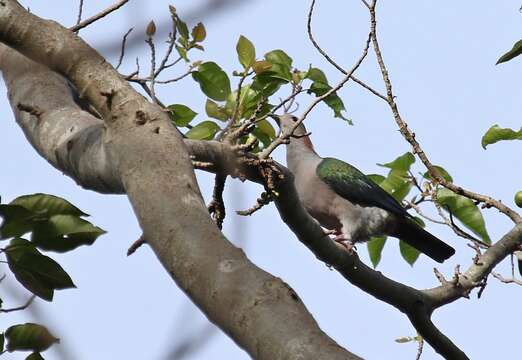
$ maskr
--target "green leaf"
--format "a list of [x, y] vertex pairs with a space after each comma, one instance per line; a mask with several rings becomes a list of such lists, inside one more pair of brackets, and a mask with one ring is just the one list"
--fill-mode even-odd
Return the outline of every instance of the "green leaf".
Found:
[[209, 99], [207, 99], [205, 107], [206, 112], [209, 117], [223, 121], [229, 120], [229, 116], [226, 111], [224, 107], [221, 107], [216, 103]]
[[65, 214], [77, 216], [89, 216], [66, 200], [52, 195], [37, 193], [38, 194], [26, 195], [14, 199], [9, 205], [0, 205], [0, 216], [2, 216], [4, 221], [0, 227], [0, 238], [4, 239], [12, 237], [20, 236], [32, 230], [35, 224], [39, 221], [44, 220], [54, 215], [61, 214]]
[[271, 63], [274, 64], [279, 64], [283, 65], [289, 69], [291, 68], [292, 64], [292, 58], [291, 58], [282, 50], [278, 49], [272, 51], [265, 54], [265, 59]]
[[400, 202], [407, 196], [411, 189], [413, 185], [406, 172], [401, 170], [391, 170], [385, 180], [378, 184], [382, 188], [395, 198], [396, 200]]
[[7, 239], [12, 237], [21, 236], [31, 231], [34, 225], [34, 223], [38, 215], [19, 205], [8, 205], [2, 204], [0, 207], [0, 215], [3, 219], [2, 225], [0, 227], [0, 239]]
[[486, 229], [485, 222], [479, 208], [475, 205], [473, 201], [463, 196], [457, 194], [445, 188], [442, 188], [437, 191], [436, 202], [446, 209], [450, 211], [452, 215], [456, 217], [460, 222], [476, 234], [485, 242], [489, 244], [491, 241]]
[[214, 62], [206, 62], [199, 65], [198, 70], [193, 72], [192, 76], [200, 85], [200, 87], [204, 94], [210, 98], [217, 101], [224, 101], [231, 92], [230, 81], [226, 73]]
[[192, 110], [188, 107], [184, 105], [180, 104], [173, 104], [168, 106], [169, 112], [170, 117], [176, 126], [183, 127], [187, 126], [194, 118], [198, 114]]
[[31, 353], [25, 360], [45, 360], [41, 355], [39, 352], [33, 352], [35, 353]]
[[[290, 80], [280, 79], [285, 75], [281, 75], [275, 72], [270, 70], [271, 71], [265, 71], [255, 76], [254, 80], [251, 85], [252, 89], [262, 94], [267, 98], [274, 94], [274, 93], [278, 91], [282, 84], [288, 83]], [[288, 76], [292, 76], [291, 75], [288, 71]]]
[[41, 254], [31, 243], [24, 239], [14, 238], [5, 251], [9, 267], [17, 279], [23, 286], [34, 294], [47, 301], [52, 301], [54, 290], [76, 287], [69, 276], [60, 265], [50, 258]]
[[500, 57], [496, 63], [496, 65], [500, 64], [501, 63], [506, 62], [522, 54], [522, 40], [518, 40], [513, 46], [512, 49]]
[[268, 61], [264, 60], [259, 60], [261, 61], [257, 61], [252, 64], [252, 68], [256, 74], [260, 74], [271, 69], [273, 64]]
[[193, 28], [191, 33], [192, 35], [193, 40], [196, 42], [201, 42], [205, 40], [206, 36], [206, 30], [203, 24], [200, 22]]
[[177, 45], [175, 45], [176, 50], [180, 56], [180, 57], [184, 59], [184, 61], [189, 62], [189, 58], [187, 56], [187, 51], [184, 47]]
[[408, 152], [403, 155], [400, 156], [391, 162], [383, 164], [376, 164], [380, 166], [389, 168], [393, 170], [397, 170], [406, 172], [409, 171], [412, 164], [415, 163], [415, 158], [413, 154], [409, 152]]
[[[449, 182], [453, 182], [453, 178], [451, 176], [444, 168], [440, 166], [434, 165], [434, 168], [436, 168], [441, 176], [447, 181]], [[424, 173], [423, 176], [425, 179], [432, 180], [431, 176], [428, 171]]]
[[188, 28], [186, 23], [181, 20], [177, 15], [176, 18], [176, 27], [178, 32], [184, 39], [188, 39], [189, 37], [189, 33]]
[[328, 84], [327, 78], [326, 77], [323, 71], [317, 68], [310, 68], [307, 73], [306, 72], [305, 78], [312, 80], [314, 82], [318, 82], [326, 84]]
[[[322, 96], [333, 88], [328, 84], [328, 81], [323, 71], [317, 68], [310, 68], [304, 77], [313, 81], [307, 93], [314, 93], [318, 97]], [[351, 125], [354, 123], [349, 119], [343, 116], [342, 113], [345, 109], [344, 103], [343, 102], [338, 95], [334, 92], [323, 100], [334, 112], [335, 117], [344, 119], [346, 121]]]
[[262, 120], [258, 122], [257, 121], [256, 127], [252, 132], [253, 135], [262, 143], [264, 147], [266, 147], [275, 139], [276, 135], [275, 131], [271, 124], [266, 120]]
[[400, 252], [403, 258], [406, 262], [412, 266], [416, 261], [420, 255], [420, 251], [411, 246], [407, 243], [401, 240], [400, 240], [399, 244]]
[[36, 352], [40, 352], [46, 350], [53, 344], [59, 342], [59, 339], [53, 336], [44, 326], [33, 323], [27, 323], [9, 327], [5, 332], [5, 336], [8, 341], [7, 346], [7, 350], [10, 352], [17, 350], [28, 350]]
[[236, 50], [238, 55], [238, 58], [245, 70], [249, 69], [253, 65], [255, 61], [256, 55], [255, 48], [251, 41], [242, 35], [241, 34], [238, 41], [236, 46]]
[[496, 123], [483, 135], [481, 143], [483, 148], [486, 149], [487, 145], [495, 143], [502, 140], [522, 140], [522, 126], [519, 131], [515, 131], [511, 129], [507, 128], [500, 128]]
[[209, 121], [203, 121], [195, 126], [186, 133], [185, 136], [190, 139], [203, 140], [212, 140], [217, 132], [220, 128], [215, 122]]
[[380, 236], [382, 237], [373, 237], [368, 241], [367, 246], [370, 258], [371, 261], [374, 268], [376, 268], [379, 263], [381, 259], [381, 254], [386, 241], [386, 237]]
[[38, 247], [45, 250], [60, 252], [66, 252], [74, 249], [82, 245], [92, 245], [98, 237], [106, 233], [103, 229], [95, 226], [86, 220], [70, 215], [56, 215], [45, 221], [38, 222], [35, 226], [30, 240]]
[[[261, 98], [261, 94], [257, 91], [254, 90], [248, 85], [241, 87], [240, 102], [238, 113], [239, 114], [238, 118], [246, 118], [252, 115], [258, 103]], [[225, 107], [226, 112], [231, 116], [235, 112], [237, 95], [237, 90], [229, 94]]]
[[387, 178], [379, 174], [367, 174], [369, 175], [365, 175], [369, 178], [374, 182], [377, 184], [379, 184], [383, 182], [383, 181]]
[[256, 124], [257, 127], [264, 133], [269, 136], [270, 139], [274, 139], [276, 138], [276, 134], [275, 130], [271, 124], [266, 120], [264, 119], [265, 120], [258, 121]]

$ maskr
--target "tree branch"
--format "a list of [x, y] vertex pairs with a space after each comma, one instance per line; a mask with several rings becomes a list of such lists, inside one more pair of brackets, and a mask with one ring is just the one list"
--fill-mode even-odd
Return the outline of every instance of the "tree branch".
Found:
[[383, 59], [382, 53], [379, 45], [376, 27], [377, 23], [376, 18], [375, 6], [370, 6], [371, 38], [377, 60], [387, 92], [386, 100], [392, 112], [394, 118], [402, 135], [411, 145], [414, 153], [419, 157], [428, 170], [432, 178], [438, 183], [456, 193], [485, 204], [485, 207], [492, 207], [496, 208], [510, 218], [513, 222], [518, 224], [522, 222], [522, 218], [518, 213], [502, 203], [501, 201], [494, 199], [490, 196], [484, 195], [467, 190], [443, 178], [439, 172], [430, 161], [415, 138], [415, 134], [409, 129], [408, 125], [402, 118], [398, 109], [393, 92], [392, 86], [388, 71]]
[[[47, 66], [69, 79], [104, 119], [104, 131], [98, 133], [108, 157], [114, 176], [119, 179], [130, 200], [148, 243], [169, 274], [206, 315], [255, 359], [296, 359], [296, 355], [309, 358], [354, 359], [359, 358], [340, 347], [320, 330], [317, 324], [298, 297], [288, 285], [252, 264], [240, 250], [227, 241], [210, 218], [201, 196], [193, 171], [190, 157], [179, 133], [172, 125], [168, 116], [159, 106], [150, 103], [140, 95], [98, 54], [72, 33], [54, 22], [42, 20], [29, 13], [14, 0], [5, 0], [0, 3], [0, 41], [15, 49], [31, 59]], [[32, 127], [36, 137], [41, 121]]]

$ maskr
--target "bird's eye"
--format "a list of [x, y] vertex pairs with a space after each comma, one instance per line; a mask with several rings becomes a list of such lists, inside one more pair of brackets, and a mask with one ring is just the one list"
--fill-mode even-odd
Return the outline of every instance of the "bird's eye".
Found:
[[294, 116], [291, 117], [292, 121], [296, 122], [297, 120], [298, 122], [298, 117]]

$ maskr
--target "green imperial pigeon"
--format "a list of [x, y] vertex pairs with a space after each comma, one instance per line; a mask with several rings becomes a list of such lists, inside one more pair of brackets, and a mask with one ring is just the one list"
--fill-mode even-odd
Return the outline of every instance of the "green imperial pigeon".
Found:
[[[334, 158], [322, 158], [315, 151], [303, 124], [296, 128], [287, 145], [287, 165], [295, 177], [295, 184], [300, 200], [309, 213], [325, 228], [329, 229], [328, 233], [337, 235], [335, 241], [346, 243], [348, 248], [354, 243], [367, 241], [374, 236], [390, 235], [402, 240], [438, 262], [442, 262], [452, 256], [455, 252], [453, 248], [421, 228], [407, 211], [388, 193], [352, 165]], [[287, 114], [275, 118], [283, 133], [288, 134], [297, 118]]]

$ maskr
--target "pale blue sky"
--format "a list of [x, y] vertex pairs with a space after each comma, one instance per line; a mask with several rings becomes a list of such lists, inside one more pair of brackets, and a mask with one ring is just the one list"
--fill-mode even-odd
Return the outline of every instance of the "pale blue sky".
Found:
[[[433, 162], [445, 166], [458, 184], [493, 196], [512, 206], [514, 193], [522, 188], [520, 180], [520, 143], [498, 143], [484, 151], [479, 144], [481, 136], [493, 123], [515, 128], [521, 126], [520, 77], [522, 62], [519, 58], [501, 66], [494, 66], [497, 58], [521, 37], [522, 21], [518, 1], [472, 1], [415, 2], [400, 0], [381, 3], [378, 13], [381, 44], [394, 86], [400, 110]], [[109, 231], [93, 245], [64, 255], [51, 254], [69, 273], [79, 288], [58, 292], [53, 303], [38, 301], [36, 305], [74, 360], [163, 359], [171, 344], [203, 325], [205, 319], [174, 285], [147, 246], [127, 259], [126, 248], [141, 234], [126, 197], [101, 195], [78, 188], [74, 182], [47, 164], [28, 144], [13, 118], [4, 94], [0, 98], [4, 118], [1, 124], [0, 160], [3, 166], [0, 176], [0, 194], [5, 202], [26, 193], [44, 192], [62, 196], [92, 215], [91, 221]], [[299, 243], [279, 219], [272, 205], [246, 219], [233, 215], [233, 210], [249, 208], [262, 190], [258, 185], [229, 182], [226, 191], [228, 215], [224, 231], [234, 243], [247, 238], [246, 252], [254, 263], [286, 281], [294, 288], [325, 331], [339, 343], [367, 359], [414, 359], [416, 344], [396, 344], [394, 338], [416, 334], [403, 314], [357, 289], [321, 263]], [[235, 44], [241, 33], [255, 44], [259, 55], [279, 47], [293, 57], [295, 66], [305, 69], [310, 63], [325, 70], [332, 83], [343, 77], [326, 64], [306, 38], [306, 17], [309, 1], [258, 0], [231, 7], [213, 18], [201, 19], [207, 27], [206, 53], [194, 54], [194, 59], [213, 59], [228, 71], [241, 68], [236, 59]], [[319, 154], [342, 158], [368, 173], [385, 172], [375, 164], [388, 161], [409, 150], [384, 103], [352, 84], [340, 92], [355, 127], [333, 118], [324, 104], [317, 107], [306, 122]], [[460, 300], [436, 312], [433, 319], [472, 359], [515, 358], [522, 312], [518, 302], [522, 289], [491, 279], [481, 299]], [[318, 1], [314, 22], [317, 40], [341, 64], [349, 68], [361, 51], [367, 31], [367, 14], [358, 0], [340, 2]], [[420, 288], [436, 286], [433, 267], [450, 276], [455, 265], [468, 266], [474, 253], [448, 229], [430, 223], [428, 229], [456, 247], [458, 254], [442, 266], [423, 256], [412, 269], [400, 257], [396, 240], [389, 240], [379, 270], [392, 278]], [[80, 33], [94, 47], [124, 33], [131, 26], [141, 33], [151, 18], [158, 23], [168, 17], [167, 1], [154, 0], [154, 7], [143, 0], [132, 0], [122, 11]], [[197, 119], [204, 120], [204, 97], [189, 77], [176, 86], [160, 88], [159, 94], [165, 103], [185, 103], [201, 114]], [[59, 0], [51, 2], [25, 1], [34, 13], [69, 25], [75, 21], [77, 2]], [[191, 359], [248, 359], [247, 355], [221, 332]], [[485, 213], [488, 230], [494, 240], [510, 229], [510, 222], [491, 209]], [[372, 55], [357, 74], [379, 89], [383, 89]], [[141, 56], [143, 65], [148, 63], [145, 43], [128, 53], [123, 72], [132, 72], [135, 56]], [[1, 316], [0, 327], [31, 320], [28, 311]], [[180, 1], [174, 4], [182, 16], [204, 1]], [[86, 17], [112, 2], [86, 0]], [[206, 197], [212, 190], [212, 177], [203, 173], [199, 182]], [[4, 296], [6, 284], [0, 287], [5, 306], [18, 305], [11, 296]], [[423, 359], [438, 359], [432, 349], [426, 345]], [[366, 246], [358, 246], [360, 255], [368, 262]], [[497, 270], [508, 274], [510, 264], [504, 263]], [[274, 156], [284, 162], [282, 148]], [[52, 360], [56, 354], [51, 349], [45, 357]], [[108, 59], [115, 64], [117, 54]], [[425, 171], [418, 163], [415, 171]]]

